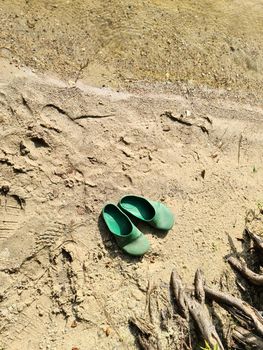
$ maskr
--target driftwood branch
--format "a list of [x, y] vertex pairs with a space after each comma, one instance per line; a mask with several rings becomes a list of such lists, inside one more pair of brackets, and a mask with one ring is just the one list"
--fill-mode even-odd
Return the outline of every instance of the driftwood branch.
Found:
[[233, 296], [219, 291], [215, 291], [205, 285], [204, 289], [207, 297], [217, 302], [223, 306], [227, 306], [226, 309], [228, 310], [235, 316], [239, 319], [241, 318], [245, 319], [248, 325], [256, 330], [260, 336], [263, 336], [263, 319], [259, 312], [254, 308], [247, 303]]
[[224, 348], [220, 339], [213, 324], [208, 310], [204, 302], [204, 282], [203, 275], [201, 270], [197, 270], [195, 278], [195, 291], [199, 301], [193, 297], [188, 296], [185, 292], [180, 278], [175, 270], [173, 270], [171, 278], [172, 289], [173, 289], [175, 299], [178, 305], [185, 315], [188, 315], [188, 309], [190, 314], [196, 323], [205, 341], [213, 348], [217, 345], [219, 349], [224, 350]]
[[228, 260], [231, 266], [241, 273], [241, 274], [253, 284], [259, 286], [263, 286], [263, 275], [258, 274], [249, 269], [246, 265], [244, 261], [241, 260], [241, 261], [234, 257], [230, 257]]

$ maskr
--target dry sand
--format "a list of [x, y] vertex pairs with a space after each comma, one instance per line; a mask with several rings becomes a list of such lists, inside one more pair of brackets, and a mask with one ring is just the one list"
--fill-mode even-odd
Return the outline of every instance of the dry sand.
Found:
[[[208, 16], [198, 4], [190, 2], [173, 10], [172, 2], [148, 1], [149, 10], [138, 3], [109, 2], [110, 9], [102, 2], [84, 2], [92, 8], [89, 26], [82, 22], [83, 4], [77, 1], [71, 8], [71, 2], [27, 1], [19, 7], [18, 2], [2, 1], [0, 17], [4, 27], [1, 33], [0, 104], [0, 185], [2, 192], [0, 199], [0, 348], [9, 350], [28, 349], [70, 350], [75, 347], [79, 349], [138, 349], [128, 326], [129, 316], [144, 315], [148, 283], [159, 285], [154, 296], [160, 308], [167, 306], [170, 270], [175, 266], [186, 282], [191, 284], [196, 267], [203, 267], [208, 283], [217, 287], [222, 276], [227, 276], [230, 270], [223, 258], [230, 251], [229, 236], [239, 249], [246, 212], [261, 203], [263, 194], [262, 172], [263, 114], [261, 85], [263, 70], [245, 67], [243, 63], [230, 57], [236, 54], [239, 43], [257, 67], [263, 67], [259, 51], [262, 44], [262, 1], [250, 1], [240, 7], [239, 25], [243, 24], [244, 35], [228, 37], [230, 49], [227, 58], [219, 59], [221, 46], [226, 43], [220, 36], [236, 30], [237, 17], [228, 19], [229, 14], [240, 6], [235, 0], [229, 4], [231, 11], [223, 16], [226, 1], [216, 2]], [[166, 235], [158, 234], [147, 226], [140, 226], [151, 242], [152, 250], [140, 260], [123, 255], [106, 230], [100, 217], [101, 207], [108, 201], [116, 202], [125, 193], [137, 193], [166, 203], [176, 214], [176, 226]], [[182, 28], [178, 26], [177, 37], [191, 44], [187, 52], [199, 52], [203, 68], [198, 69], [186, 60], [184, 50], [181, 56], [170, 48], [167, 52], [178, 59], [174, 67], [183, 67], [181, 71], [163, 61], [166, 56], [157, 52], [140, 60], [132, 50], [138, 48], [131, 39], [127, 48], [123, 48], [119, 62], [114, 47], [105, 44], [104, 28], [119, 23], [114, 35], [124, 45], [127, 36], [139, 36], [142, 30], [130, 31], [129, 18], [120, 11], [129, 5], [146, 18], [145, 29], [153, 28], [150, 21], [157, 17], [167, 16], [154, 32], [161, 36], [157, 44], [174, 32], [170, 24], [175, 27], [179, 9], [185, 14], [180, 17], [182, 26], [189, 13], [201, 18], [205, 17], [212, 28], [216, 28], [214, 17], [221, 23], [221, 31], [215, 33], [215, 49], [209, 60], [210, 41], [191, 26], [181, 34]], [[163, 349], [170, 349], [178, 334], [172, 323], [161, 338]], [[192, 122], [192, 126], [182, 125], [164, 115], [169, 110], [177, 117], [183, 116]], [[232, 83], [217, 83], [208, 73], [210, 63], [220, 77], [226, 77]], [[92, 63], [79, 71], [79, 49], [86, 53]], [[64, 25], [69, 20], [69, 31], [52, 28], [63, 19]], [[94, 32], [94, 37], [81, 41], [84, 30]], [[253, 26], [248, 23], [246, 14], [252, 12], [255, 20]], [[150, 35], [149, 47], [155, 48], [155, 37]], [[143, 20], [134, 15], [132, 19], [144, 27]], [[157, 60], [162, 70], [155, 76]], [[103, 52], [96, 57], [95, 47]], [[230, 80], [238, 73], [242, 78]], [[166, 76], [168, 65], [173, 70]], [[97, 16], [98, 22], [93, 22], [92, 16]], [[53, 45], [58, 47], [56, 56]], [[253, 47], [255, 57], [250, 56]], [[54, 39], [50, 35], [53, 29]]]

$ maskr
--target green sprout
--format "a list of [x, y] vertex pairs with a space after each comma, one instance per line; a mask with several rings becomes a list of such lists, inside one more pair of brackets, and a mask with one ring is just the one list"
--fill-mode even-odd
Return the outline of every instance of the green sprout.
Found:
[[207, 343], [209, 342], [205, 341], [205, 347], [200, 347], [200, 350], [219, 350], [218, 344], [215, 344], [213, 348], [211, 348], [211, 346]]

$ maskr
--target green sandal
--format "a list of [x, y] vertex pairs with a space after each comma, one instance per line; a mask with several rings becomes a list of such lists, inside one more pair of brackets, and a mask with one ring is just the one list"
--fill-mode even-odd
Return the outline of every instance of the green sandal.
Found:
[[170, 209], [160, 202], [152, 201], [140, 196], [131, 195], [127, 195], [122, 198], [118, 204], [122, 211], [128, 214], [130, 214], [139, 219], [143, 221], [147, 222], [152, 226], [158, 229], [163, 230], [168, 230], [172, 228], [174, 224], [175, 219], [173, 214]]
[[106, 204], [102, 211], [103, 218], [110, 232], [114, 235], [118, 245], [120, 247], [127, 253], [131, 255], [137, 256], [141, 256], [149, 250], [150, 246], [148, 239], [144, 236], [142, 232], [134, 225], [126, 214], [121, 211], [119, 207], [110, 203]]

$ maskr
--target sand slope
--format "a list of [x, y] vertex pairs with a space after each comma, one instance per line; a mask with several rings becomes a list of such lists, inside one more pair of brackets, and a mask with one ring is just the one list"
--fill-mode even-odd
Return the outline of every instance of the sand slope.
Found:
[[[136, 349], [133, 337], [128, 327], [128, 318], [133, 315], [142, 315], [145, 307], [147, 284], [161, 281], [161, 289], [154, 295], [159, 304], [165, 306], [171, 269], [176, 266], [186, 281], [192, 281], [195, 269], [200, 266], [204, 269], [208, 282], [218, 284], [221, 275], [229, 271], [222, 258], [229, 252], [228, 235], [238, 244], [236, 238], [241, 237], [246, 211], [262, 200], [263, 190], [262, 177], [263, 111], [259, 101], [245, 97], [241, 101], [225, 91], [191, 88], [178, 91], [171, 84], [151, 86], [136, 85], [128, 92], [118, 92], [108, 89], [93, 88], [80, 82], [73, 86], [47, 75], [37, 75], [28, 70], [17, 69], [2, 59], [0, 81], [0, 184], [2, 188], [0, 212], [0, 314], [1, 318], [0, 343], [3, 349], [71, 349], [75, 346], [80, 349]], [[122, 254], [110, 237], [99, 217], [101, 208], [107, 200], [116, 202], [125, 193], [138, 193], [165, 202], [176, 213], [177, 223], [167, 235], [160, 234], [145, 226], [140, 226], [151, 242], [152, 251], [140, 260], [132, 259]], [[176, 118], [182, 115], [194, 125], [190, 126], [183, 125], [162, 114], [170, 110]], [[170, 339], [177, 340], [177, 331], [170, 325]], [[165, 331], [161, 342], [164, 349], [169, 349]]]

